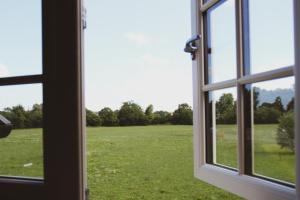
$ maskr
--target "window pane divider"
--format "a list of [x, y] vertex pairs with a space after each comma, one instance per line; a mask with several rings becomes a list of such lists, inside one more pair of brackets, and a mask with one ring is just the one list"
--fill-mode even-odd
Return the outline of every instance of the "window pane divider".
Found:
[[202, 91], [205, 92], [216, 90], [224, 89], [237, 86], [237, 84], [242, 85], [250, 84], [251, 83], [255, 83], [259, 82], [266, 81], [278, 78], [282, 78], [292, 76], [294, 75], [294, 66], [287, 66], [289, 67], [284, 67], [282, 68], [256, 74], [244, 76], [238, 79], [239, 80], [233, 79], [216, 83], [207, 84], [202, 87]]
[[20, 76], [10, 77], [0, 78], [0, 86], [15, 85], [27, 84], [42, 83], [43, 81], [43, 75], [30, 75], [26, 76]]
[[225, 1], [223, 0], [210, 0], [208, 1], [201, 6], [200, 10], [201, 12], [205, 12], [213, 6], [218, 3], [222, 1]]
[[300, 134], [299, 136], [300, 128], [300, 123], [299, 125], [300, 117], [300, 66], [300, 55], [299, 57], [300, 49], [300, 37], [299, 33], [300, 29], [300, 1], [298, 0], [294, 0], [294, 24], [295, 28], [294, 32], [295, 44], [294, 43], [295, 49], [295, 55], [294, 53], [295, 59], [295, 109], [295, 137], [296, 157], [296, 195], [298, 199], [299, 200], [300, 198]]
[[24, 179], [10, 178], [1, 178], [0, 180], [0, 184], [1, 190], [5, 191], [0, 194], [1, 199], [20, 199], [20, 197], [23, 197], [23, 199], [33, 199], [31, 200], [38, 199], [44, 199], [45, 187], [45, 183], [41, 180], [34, 180], [28, 179], [22, 178]]
[[219, 82], [217, 83], [207, 84], [203, 86], [202, 90], [205, 92], [214, 90], [218, 90], [232, 87], [235, 87], [237, 83], [237, 80], [235, 79], [231, 79], [231, 80]]
[[282, 78], [295, 75], [294, 74], [294, 66], [290, 66], [286, 67], [282, 67], [284, 68], [277, 69], [270, 71], [260, 73], [251, 75], [248, 75], [243, 77], [238, 80], [238, 83], [242, 85], [253, 83], [270, 80], [278, 78]]
[[[237, 148], [237, 161], [238, 167], [237, 165], [239, 175], [245, 174], [245, 147], [244, 142], [245, 134], [244, 130], [245, 126], [244, 121], [244, 104], [245, 98], [244, 89], [243, 85], [237, 83], [237, 113], [236, 111], [237, 119], [237, 143], [238, 141]], [[243, 76], [244, 72], [244, 39], [243, 16], [242, 1], [240, 0], [236, 0], [235, 3], [236, 26], [236, 47], [237, 69], [237, 78], [239, 79]]]

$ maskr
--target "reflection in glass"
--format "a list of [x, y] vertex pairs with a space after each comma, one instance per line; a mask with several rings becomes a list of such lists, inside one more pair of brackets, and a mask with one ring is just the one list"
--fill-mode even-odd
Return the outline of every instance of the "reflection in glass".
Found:
[[252, 84], [253, 96], [254, 124], [254, 173], [264, 176], [285, 181], [291, 183], [295, 183], [295, 167], [294, 132], [294, 80], [293, 76], [288, 78], [279, 79]]
[[2, 138], [0, 140], [0, 155], [1, 159], [0, 163], [0, 175], [3, 176], [39, 177], [43, 177], [43, 162], [42, 139], [42, 88], [40, 84], [34, 84], [36, 85], [4, 86], [0, 87], [0, 92], [2, 96], [0, 100], [0, 116], [10, 121], [13, 127], [13, 129], [8, 137]]
[[42, 43], [41, 4], [41, 0], [28, 0], [24, 1], [14, 0], [1, 0], [0, 13], [0, 22], [1, 26], [0, 39], [0, 77], [15, 76], [37, 74], [41, 74], [42, 70]]
[[214, 162], [218, 164], [223, 165], [234, 168], [237, 168], [237, 136], [236, 113], [236, 88], [229, 88], [231, 89], [226, 89], [214, 91], [209, 93], [210, 99], [211, 111], [210, 109], [211, 115], [211, 120], [213, 139], [214, 143], [213, 146], [215, 147], [214, 154]]
[[235, 5], [234, 0], [228, 0], [208, 10], [207, 15], [207, 27], [208, 39], [207, 43], [208, 49], [208, 83], [213, 83], [236, 78], [236, 46], [235, 9]]
[[294, 45], [293, 36], [294, 32], [293, 23], [293, 0], [287, 0], [283, 1], [281, 0], [250, 0], [249, 4], [250, 46], [250, 57], [251, 73], [258, 73], [282, 67], [290, 66], [294, 64]]

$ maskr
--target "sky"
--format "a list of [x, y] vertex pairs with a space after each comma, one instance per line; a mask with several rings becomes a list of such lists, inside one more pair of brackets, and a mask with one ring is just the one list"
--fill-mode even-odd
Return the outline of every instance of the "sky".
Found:
[[142, 0], [113, 1], [109, 0], [85, 0], [87, 11], [87, 19], [88, 27], [85, 33], [86, 79], [86, 103], [88, 107], [94, 110], [98, 110], [106, 106], [116, 109], [120, 107], [123, 102], [132, 100], [138, 103], [144, 108], [149, 104], [153, 104], [155, 110], [165, 110], [172, 111], [181, 103], [187, 102], [192, 105], [192, 77], [190, 56], [183, 52], [185, 42], [190, 36], [190, 5], [189, 1], [176, 0]]
[[[163, 110], [172, 111], [181, 103], [187, 102], [192, 105], [192, 69], [190, 56], [183, 52], [185, 41], [191, 36], [190, 9], [190, 0], [129, 0], [125, 1], [97, 0], [85, 0], [87, 11], [87, 28], [85, 32], [85, 87], [86, 107], [92, 110], [97, 111], [107, 106], [117, 110], [123, 102], [132, 100], [145, 108], [148, 104], [153, 104], [155, 110]], [[0, 40], [0, 77], [36, 74], [42, 73], [41, 10], [40, 0], [2, 0], [0, 8], [1, 35]], [[293, 65], [292, 14], [288, 12], [292, 7], [292, 0], [276, 0], [250, 0], [250, 9], [256, 13], [250, 12], [251, 40], [251, 61], [254, 72], [272, 69], [284, 65]], [[213, 51], [214, 59], [212, 63], [216, 74], [225, 75], [230, 73], [230, 66], [234, 64], [227, 56], [235, 56], [230, 52], [230, 41], [234, 41], [233, 30], [234, 25], [232, 12], [233, 0], [229, 0], [224, 7], [216, 9], [212, 12], [213, 20]], [[0, 110], [6, 107], [21, 104], [28, 109], [35, 103], [42, 103], [42, 88], [40, 84], [33, 85], [11, 86], [0, 87]], [[265, 89], [283, 88], [290, 87], [290, 82], [284, 81], [279, 85], [266, 84]], [[275, 12], [270, 10], [278, 10], [287, 12]]]

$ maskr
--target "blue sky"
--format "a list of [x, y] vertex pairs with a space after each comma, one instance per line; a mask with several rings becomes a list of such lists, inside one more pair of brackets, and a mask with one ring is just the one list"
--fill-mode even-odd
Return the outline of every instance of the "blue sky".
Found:
[[191, 62], [188, 55], [183, 53], [184, 42], [190, 37], [190, 5], [189, 1], [176, 0], [166, 0], [162, 1], [154, 0], [133, 0], [121, 1], [99, 0], [86, 0], [88, 27], [86, 31], [85, 43], [86, 57], [86, 102], [88, 107], [97, 110], [105, 106], [111, 107], [115, 109], [119, 107], [121, 103], [129, 100], [133, 100], [145, 107], [150, 104], [154, 105], [155, 109], [174, 110], [179, 103], [185, 102], [192, 103], [192, 97]]
[[[190, 37], [190, 0], [129, 0], [125, 1], [97, 0], [85, 0], [87, 11], [88, 28], [85, 32], [85, 63], [86, 106], [90, 109], [97, 111], [106, 106], [116, 109], [125, 101], [133, 100], [138, 103], [144, 108], [149, 104], [153, 104], [156, 110], [164, 110], [173, 111], [179, 103], [187, 102], [192, 105], [192, 77], [190, 56], [183, 53], [184, 42]], [[41, 9], [40, 0], [2, 0], [0, 8], [1, 35], [0, 40], [0, 76], [10, 76], [34, 74], [38, 74], [42, 72], [41, 41]], [[291, 20], [292, 15], [287, 11], [291, 10], [292, 0], [276, 0], [251, 0], [250, 8], [255, 11], [255, 15], [251, 15], [252, 29], [252, 58], [253, 71], [261, 69], [272, 69], [279, 66], [292, 64], [292, 24]], [[30, 85], [26, 86], [19, 86], [1, 87], [0, 108], [21, 104], [28, 108], [34, 103], [42, 102], [42, 90], [40, 85]], [[223, 74], [228, 73], [227, 68], [231, 63], [226, 52], [228, 45], [218, 44], [223, 40], [216, 40], [216, 46], [215, 50], [217, 59], [216, 64], [221, 63], [226, 67], [220, 67], [218, 73]], [[224, 23], [233, 16], [221, 14], [234, 5], [230, 1], [226, 8], [214, 15], [220, 17], [214, 21], [217, 27], [230, 26], [235, 23]], [[226, 32], [216, 30], [215, 37], [222, 38]], [[290, 83], [284, 82], [277, 87], [290, 87]], [[271, 12], [267, 10], [279, 10], [287, 12]], [[271, 8], [269, 2], [273, 3]]]

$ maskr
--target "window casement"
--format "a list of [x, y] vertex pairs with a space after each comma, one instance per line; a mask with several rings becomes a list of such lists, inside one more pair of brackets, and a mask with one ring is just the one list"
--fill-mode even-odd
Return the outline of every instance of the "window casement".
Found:
[[[10, 76], [0, 77], [0, 88], [16, 86], [24, 88], [27, 85], [42, 85], [43, 109], [43, 179], [39, 178], [23, 177], [23, 174], [0, 174], [0, 199], [11, 200], [27, 199], [36, 200], [82, 200], [87, 199], [85, 189], [86, 186], [85, 163], [84, 157], [85, 153], [84, 133], [85, 121], [84, 112], [83, 61], [82, 37], [84, 24], [82, 18], [82, 0], [72, 0], [68, 1], [52, 0], [41, 0], [39, 1], [29, 1], [25, 4], [37, 6], [40, 3], [42, 28], [42, 61], [41, 66], [42, 71], [37, 74], [30, 72], [28, 66], [19, 66], [18, 71]], [[17, 24], [18, 29], [16, 29], [9, 18], [4, 20], [8, 22], [9, 26], [13, 32], [20, 30], [17, 34], [25, 40], [27, 35], [22, 33], [22, 28], [28, 28], [27, 24]], [[26, 51], [19, 55], [16, 48], [12, 58], [16, 60], [21, 60], [29, 55]], [[12, 44], [21, 46], [21, 42], [12, 37]], [[8, 1], [3, 1], [1, 6], [16, 4], [17, 0], [11, 4], [7, 4]], [[1, 98], [5, 98], [7, 94], [2, 94]], [[9, 151], [15, 151], [14, 147], [9, 149]], [[1, 165], [6, 163], [2, 158]], [[22, 14], [14, 16], [16, 18], [22, 16]], [[24, 7], [27, 13], [31, 12]], [[24, 152], [31, 152], [25, 149]], [[33, 55], [32, 59], [37, 59]], [[19, 155], [23, 155], [21, 151]]]
[[[300, 145], [298, 133], [300, 129], [298, 122], [300, 118], [299, 104], [300, 100], [299, 67], [300, 63], [299, 52], [300, 47], [299, 32], [300, 3], [296, 0], [281, 1], [235, 0], [192, 0], [192, 34], [202, 36], [197, 43], [198, 48], [193, 65], [194, 133], [194, 172], [196, 177], [204, 181], [248, 199], [299, 199], [300, 194], [299, 177], [299, 163]], [[293, 118], [295, 125], [295, 154], [291, 153], [290, 158], [292, 163], [289, 167], [290, 175], [286, 177], [279, 173], [286, 170], [269, 156], [263, 157], [258, 143], [268, 143], [269, 139], [276, 137], [277, 125], [258, 125], [260, 118], [256, 111], [258, 107], [262, 107], [263, 100], [259, 104], [258, 95], [264, 100], [263, 91], [278, 89], [285, 85], [293, 92], [292, 96], [294, 104]], [[230, 101], [232, 106], [224, 108], [231, 111], [231, 115], [223, 119], [221, 96]], [[268, 148], [273, 148], [274, 144], [269, 144]], [[270, 105], [265, 101], [265, 106]], [[281, 158], [281, 162], [287, 162]], [[263, 135], [264, 139], [258, 136]]]

